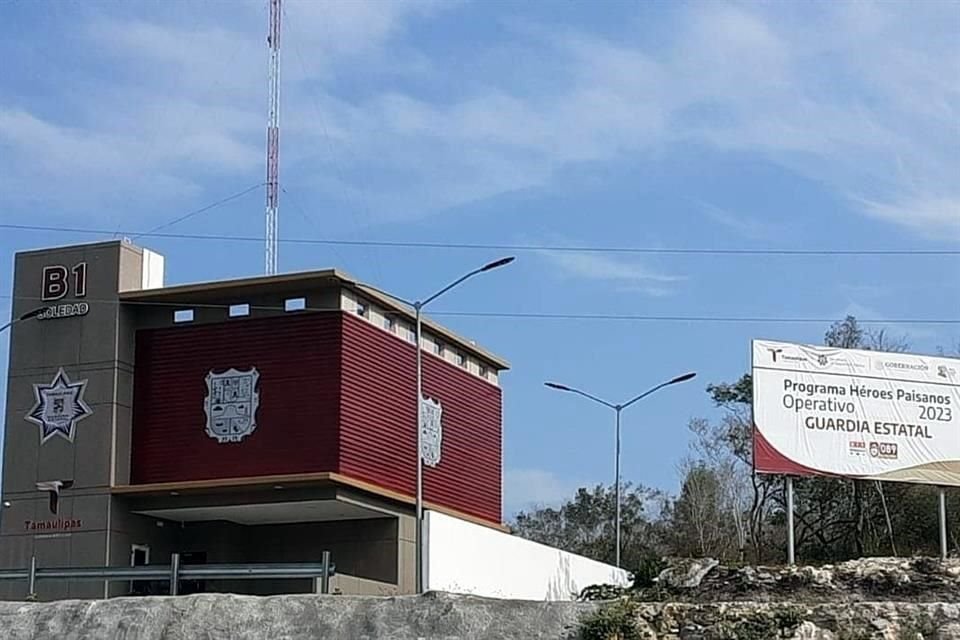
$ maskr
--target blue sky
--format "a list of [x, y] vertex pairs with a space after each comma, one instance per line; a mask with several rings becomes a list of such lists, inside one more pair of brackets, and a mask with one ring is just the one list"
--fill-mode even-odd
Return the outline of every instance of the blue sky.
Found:
[[[285, 1], [282, 45], [281, 238], [714, 249], [956, 249], [960, 245], [960, 8], [949, 2], [898, 3], [374, 2]], [[695, 381], [653, 395], [624, 414], [623, 471], [626, 480], [674, 490], [690, 417], [715, 415], [703, 387], [744, 373], [751, 337], [819, 342], [827, 324], [485, 318], [438, 315], [444, 311], [774, 318], [957, 319], [960, 309], [958, 256], [798, 256], [630, 254], [542, 249], [519, 252], [516, 264], [473, 281], [435, 303], [438, 318], [513, 362], [505, 377], [506, 510], [554, 502], [581, 484], [612, 481], [613, 415], [583, 400], [543, 388], [548, 378], [618, 401], [689, 369], [700, 373]], [[141, 232], [263, 181], [266, 110], [266, 1], [247, 2], [4, 3], [0, 11], [0, 215], [3, 223]], [[424, 295], [503, 251], [284, 244], [279, 255], [282, 272], [336, 266], [408, 298]], [[137, 241], [166, 255], [169, 284], [262, 273], [262, 244], [142, 237]], [[165, 230], [192, 234], [263, 235], [263, 190], [258, 190]], [[0, 317], [8, 316], [14, 251], [97, 239], [105, 236], [0, 229]], [[957, 342], [960, 326], [885, 324], [922, 353]]]

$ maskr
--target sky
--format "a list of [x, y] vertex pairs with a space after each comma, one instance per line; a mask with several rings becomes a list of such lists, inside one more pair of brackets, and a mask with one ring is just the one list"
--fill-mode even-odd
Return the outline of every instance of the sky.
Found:
[[[613, 482], [613, 413], [584, 399], [543, 387], [551, 379], [618, 403], [688, 370], [698, 378], [653, 394], [623, 413], [623, 480], [676, 492], [691, 418], [719, 416], [704, 388], [747, 372], [751, 338], [820, 342], [830, 320], [852, 314], [909, 341], [913, 351], [929, 353], [960, 340], [960, 326], [903, 320], [960, 320], [960, 255], [780, 255], [598, 251], [589, 249], [826, 250], [960, 250], [960, 5], [955, 2], [636, 2], [284, 1], [281, 46], [280, 271], [337, 267], [407, 298], [425, 297], [461, 274], [502, 255], [518, 256], [511, 266], [474, 279], [430, 305], [434, 317], [512, 362], [504, 377], [505, 513], [559, 502], [580, 486]], [[167, 284], [257, 275], [264, 271], [263, 242], [156, 237], [142, 232], [262, 238], [267, 97], [266, 2], [36, 2], [0, 4], [0, 211], [1, 224], [90, 230], [97, 233], [0, 228], [0, 317], [9, 317], [13, 254], [20, 250], [124, 236], [165, 255]], [[418, 242], [462, 246], [435, 248], [362, 244]], [[246, 190], [245, 194], [171, 225], [179, 218]], [[5, 334], [0, 341], [3, 380], [8, 350]], [[517, 246], [521, 249], [469, 248], [463, 244]], [[593, 319], [530, 316], [603, 315]]]

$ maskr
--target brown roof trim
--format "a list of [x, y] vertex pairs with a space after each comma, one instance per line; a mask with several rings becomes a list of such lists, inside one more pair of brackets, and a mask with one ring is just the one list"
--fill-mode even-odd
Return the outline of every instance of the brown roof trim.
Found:
[[[415, 319], [414, 311], [408, 306], [388, 296], [365, 287], [363, 283], [346, 272], [336, 269], [326, 269], [265, 276], [259, 276], [237, 279], [205, 282], [171, 286], [155, 289], [126, 291], [120, 294], [120, 301], [139, 302], [175, 302], [178, 298], [191, 297], [183, 302], [185, 306], [191, 303], [202, 304], [198, 297], [208, 295], [212, 297], [219, 293], [229, 294], [232, 301], [244, 288], [267, 290], [275, 288], [282, 289], [301, 283], [323, 284], [323, 280], [336, 282], [337, 286], [348, 289], [382, 307], [397, 312], [411, 322]], [[424, 327], [465, 351], [478, 357], [502, 371], [510, 368], [510, 363], [505, 359], [477, 345], [424, 315], [421, 320]]]
[[139, 301], [144, 300], [163, 300], [169, 298], [176, 298], [189, 294], [214, 293], [242, 288], [268, 285], [275, 286], [297, 283], [305, 281], [330, 279], [343, 280], [351, 280], [349, 275], [336, 269], [326, 269], [273, 275], [258, 276], [166, 286], [162, 288], [126, 291], [120, 294], [121, 300]]
[[[415, 505], [415, 497], [384, 488], [377, 485], [335, 472], [319, 472], [315, 473], [273, 475], [189, 481], [167, 482], [132, 485], [113, 485], [110, 490], [113, 495], [131, 495], [140, 496], [152, 494], [167, 494], [172, 491], [197, 491], [213, 489], [227, 489], [265, 485], [283, 484], [288, 485], [322, 483], [344, 486], [407, 505]], [[424, 508], [470, 522], [502, 531], [507, 531], [507, 527], [501, 523], [496, 523], [453, 509], [425, 501]]]

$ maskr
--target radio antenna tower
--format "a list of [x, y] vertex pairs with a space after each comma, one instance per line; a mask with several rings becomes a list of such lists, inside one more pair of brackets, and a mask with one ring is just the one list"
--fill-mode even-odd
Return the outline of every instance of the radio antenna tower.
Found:
[[280, 64], [281, 0], [269, 0], [269, 28], [267, 40], [269, 51], [268, 92], [268, 113], [266, 157], [266, 197], [265, 268], [267, 275], [276, 275], [278, 264], [279, 144], [280, 88]]

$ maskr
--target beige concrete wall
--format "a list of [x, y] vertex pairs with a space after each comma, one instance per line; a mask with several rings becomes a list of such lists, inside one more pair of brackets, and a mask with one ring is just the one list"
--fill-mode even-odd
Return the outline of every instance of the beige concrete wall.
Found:
[[[33, 555], [40, 566], [101, 566], [110, 561], [113, 502], [108, 488], [120, 478], [128, 477], [133, 377], [133, 351], [134, 321], [118, 303], [118, 289], [138, 287], [142, 276], [141, 249], [117, 241], [19, 253], [15, 257], [13, 314], [15, 318], [36, 307], [83, 302], [90, 306], [87, 315], [22, 321], [12, 326], [6, 409], [2, 498], [12, 506], [0, 510], [0, 568], [26, 567]], [[77, 422], [72, 441], [56, 435], [41, 444], [40, 426], [24, 419], [36, 402], [34, 385], [50, 385], [61, 367], [72, 383], [86, 380], [83, 399], [93, 414]], [[103, 596], [103, 583], [43, 583], [37, 583], [40, 599]], [[69, 270], [67, 294], [58, 300], [42, 300], [44, 268], [59, 264]], [[36, 489], [37, 481], [72, 480], [73, 486], [62, 491], [58, 514], [50, 513], [47, 494]], [[86, 292], [79, 296], [72, 270], [79, 264], [86, 263]], [[0, 597], [22, 597], [26, 585], [0, 585]], [[28, 521], [76, 524], [31, 531]]]

